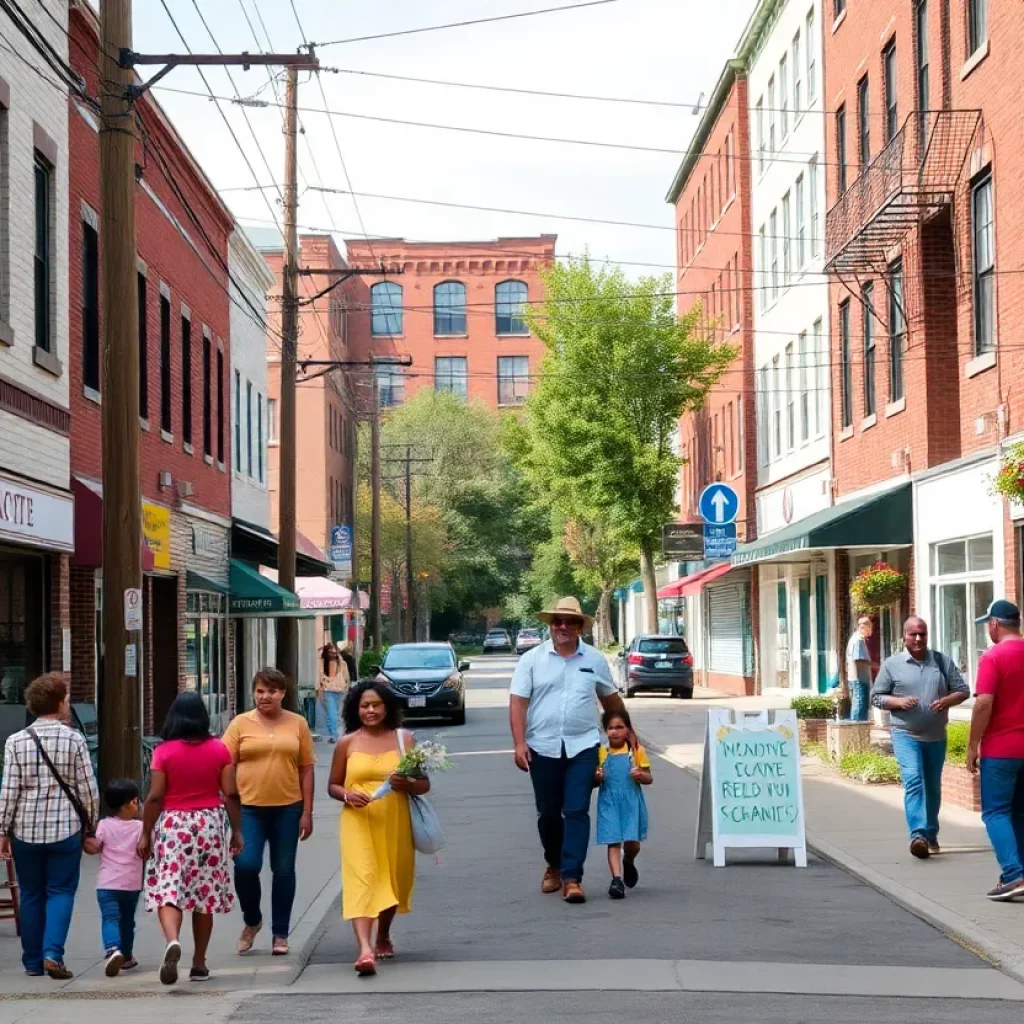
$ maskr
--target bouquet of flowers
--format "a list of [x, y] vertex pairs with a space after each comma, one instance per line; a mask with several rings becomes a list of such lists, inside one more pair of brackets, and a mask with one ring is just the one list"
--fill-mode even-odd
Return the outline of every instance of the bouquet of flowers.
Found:
[[[421, 778], [434, 773], [446, 771], [452, 766], [446, 747], [437, 741], [428, 741], [417, 745], [403, 754], [396, 769], [397, 774], [413, 778]], [[386, 781], [373, 793], [372, 800], [380, 799], [392, 790], [390, 781]]]

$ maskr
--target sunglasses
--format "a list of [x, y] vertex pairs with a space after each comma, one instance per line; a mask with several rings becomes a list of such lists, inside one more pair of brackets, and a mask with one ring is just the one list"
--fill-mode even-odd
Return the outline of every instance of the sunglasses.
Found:
[[554, 627], [577, 626], [577, 625], [582, 626], [582, 620], [574, 617], [569, 618], [555, 617], [550, 618], [550, 625]]

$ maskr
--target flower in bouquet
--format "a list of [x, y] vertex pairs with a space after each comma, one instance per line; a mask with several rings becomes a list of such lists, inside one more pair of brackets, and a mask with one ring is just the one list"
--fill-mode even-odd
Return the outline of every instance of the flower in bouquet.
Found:
[[[396, 769], [397, 774], [413, 778], [422, 778], [435, 773], [446, 771], [452, 766], [446, 747], [435, 740], [417, 744], [403, 754]], [[372, 800], [380, 799], [393, 789], [389, 780], [385, 781], [372, 796]]]

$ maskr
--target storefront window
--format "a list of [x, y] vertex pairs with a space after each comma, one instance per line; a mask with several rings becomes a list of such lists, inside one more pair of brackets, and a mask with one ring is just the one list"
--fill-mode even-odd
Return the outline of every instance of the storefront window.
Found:
[[994, 596], [994, 582], [992, 576], [994, 561], [993, 539], [991, 533], [978, 537], [932, 545], [930, 562], [932, 579], [931, 590], [933, 626], [932, 645], [953, 659], [965, 675], [973, 681], [979, 659], [987, 646], [985, 626], [975, 624], [974, 619], [984, 614]]
[[0, 551], [0, 704], [19, 705], [24, 704], [24, 692], [28, 684], [43, 671], [44, 610], [43, 605], [43, 559], [32, 556], [21, 556]]
[[225, 726], [228, 709], [226, 659], [226, 599], [223, 595], [190, 591], [187, 595], [187, 612], [185, 626], [185, 688], [200, 693], [208, 707], [214, 732], [221, 732]]

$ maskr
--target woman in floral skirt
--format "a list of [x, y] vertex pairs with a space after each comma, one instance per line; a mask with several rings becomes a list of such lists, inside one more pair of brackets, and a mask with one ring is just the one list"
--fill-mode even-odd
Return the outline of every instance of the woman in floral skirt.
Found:
[[[211, 736], [209, 714], [199, 693], [184, 691], [172, 703], [161, 734], [163, 742], [154, 751], [151, 768], [151, 783], [145, 806], [139, 856], [148, 862], [145, 872], [146, 910], [156, 911], [167, 942], [159, 980], [167, 986], [176, 983], [182, 950], [179, 938], [184, 913], [191, 912], [194, 949], [190, 980], [200, 982], [210, 978], [205, 958], [213, 927], [213, 914], [230, 912], [233, 901], [230, 857], [242, 852], [240, 804], [231, 754], [221, 741]], [[229, 843], [225, 810], [232, 831]]]

